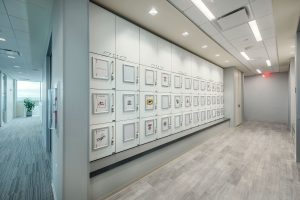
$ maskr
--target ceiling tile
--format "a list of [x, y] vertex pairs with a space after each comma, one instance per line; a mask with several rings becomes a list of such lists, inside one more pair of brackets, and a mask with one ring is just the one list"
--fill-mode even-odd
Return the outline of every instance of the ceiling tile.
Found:
[[29, 32], [29, 22], [26, 20], [19, 18], [11, 16], [10, 15], [10, 20], [12, 24], [12, 26], [14, 30], [18, 30], [24, 32]]
[[11, 28], [8, 16], [6, 14], [2, 13], [0, 13], [0, 27], [2, 27]]
[[259, 18], [267, 15], [272, 15], [273, 11], [272, 13], [273, 6], [272, 8], [272, 0], [254, 0], [256, 1], [252, 1], [251, 4], [252, 10], [255, 17], [255, 18]]
[[7, 40], [15, 40], [13, 32], [10, 28], [2, 27], [0, 25], [0, 36], [5, 38]]
[[275, 26], [274, 22], [273, 15], [269, 15], [259, 18], [256, 19], [259, 29], [260, 30], [268, 29], [273, 28], [271, 29], [275, 30]]
[[24, 2], [19, 1], [15, 0], [4, 0], [4, 3], [7, 9], [7, 11], [8, 15], [18, 17], [24, 19], [28, 19], [28, 17], [29, 11], [28, 13], [29, 8], [28, 7], [29, 5], [24, 3]]
[[2, 14], [6, 14], [6, 11], [2, 0], [0, 0], [0, 13]]
[[222, 16], [230, 12], [246, 5], [249, 3], [248, 0], [210, 0], [203, 0], [204, 3], [216, 17], [217, 18]]
[[26, 32], [16, 30], [14, 31], [16, 36], [17, 41], [30, 41], [30, 39], [31, 39], [29, 34], [30, 33]]
[[193, 6], [193, 3], [189, 0], [167, 0], [170, 2], [174, 5], [179, 9], [182, 11], [186, 10], [187, 9], [192, 6]]
[[223, 32], [223, 34], [227, 40], [231, 41], [231, 40], [243, 37], [254, 37], [248, 24], [244, 24], [242, 25], [229, 30]]
[[208, 20], [197, 7], [193, 6], [189, 8], [184, 11], [184, 12], [188, 18], [189, 18], [195, 23], [198, 25], [200, 25], [204, 23], [208, 22]]
[[219, 31], [209, 22], [203, 24], [201, 24], [200, 27], [205, 33], [212, 37], [212, 36], [220, 34], [219, 33]]

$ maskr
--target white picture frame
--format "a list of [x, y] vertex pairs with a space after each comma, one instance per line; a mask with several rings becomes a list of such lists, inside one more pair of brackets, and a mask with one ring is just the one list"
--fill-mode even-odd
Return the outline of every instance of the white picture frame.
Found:
[[93, 114], [98, 114], [107, 113], [109, 112], [110, 104], [110, 95], [106, 93], [93, 93], [92, 96], [92, 100]]
[[126, 112], [134, 112], [135, 110], [135, 94], [123, 94], [123, 111]]
[[133, 122], [134, 123], [123, 124], [123, 142], [128, 142], [134, 140], [135, 140], [135, 135], [136, 129], [135, 131], [136, 126], [135, 128], [135, 123]]
[[104, 127], [102, 128], [93, 129], [92, 132], [92, 150], [97, 150], [108, 147], [109, 145], [110, 132], [109, 127]]
[[126, 83], [135, 83], [135, 66], [132, 66], [127, 64], [123, 64], [123, 82]]
[[109, 80], [110, 68], [110, 62], [106, 60], [92, 57], [92, 78], [94, 79]]

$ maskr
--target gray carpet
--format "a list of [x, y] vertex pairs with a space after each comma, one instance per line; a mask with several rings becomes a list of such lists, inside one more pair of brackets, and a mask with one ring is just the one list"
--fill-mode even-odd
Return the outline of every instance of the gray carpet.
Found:
[[51, 170], [50, 159], [42, 144], [42, 136], [40, 119], [37, 117], [23, 118], [15, 119], [7, 124], [0, 128], [0, 200], [52, 200], [53, 198], [51, 186]]

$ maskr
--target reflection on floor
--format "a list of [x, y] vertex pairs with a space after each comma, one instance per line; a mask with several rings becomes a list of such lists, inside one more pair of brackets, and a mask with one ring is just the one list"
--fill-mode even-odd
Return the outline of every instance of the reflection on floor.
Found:
[[163, 199], [174, 200], [192, 199], [199, 200], [275, 200], [279, 199], [292, 200], [300, 199], [300, 166], [295, 163], [293, 152], [293, 145], [291, 137], [285, 125], [272, 124], [257, 122], [247, 122], [241, 126], [220, 134], [212, 138], [173, 161], [162, 167], [110, 197], [107, 199], [111, 200], [115, 199], [130, 200], [136, 199], [149, 200]]
[[0, 128], [0, 199], [32, 200], [49, 200], [53, 199], [51, 187], [50, 164], [49, 158], [42, 145], [42, 136], [40, 119], [36, 116], [31, 118], [20, 118], [12, 121]]

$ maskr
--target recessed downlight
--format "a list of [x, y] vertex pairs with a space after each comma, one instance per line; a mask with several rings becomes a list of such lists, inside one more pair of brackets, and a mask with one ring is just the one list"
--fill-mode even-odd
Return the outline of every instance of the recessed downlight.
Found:
[[207, 45], [203, 45], [203, 46], [200, 47], [204, 49], [208, 47]]
[[268, 67], [271, 67], [271, 62], [268, 58], [268, 60], [266, 60], [266, 63]]
[[260, 69], [256, 69], [256, 70], [260, 75], [262, 73]]
[[157, 15], [158, 13], [158, 11], [154, 8], [150, 9], [150, 11], [148, 13], [153, 16]]
[[0, 41], [6, 42], [5, 41], [7, 40], [4, 38], [0, 37]]
[[190, 34], [189, 33], [185, 31], [185, 32], [182, 33], [182, 36], [186, 37]]
[[244, 52], [240, 52], [240, 53], [246, 60], [250, 60], [249, 56]]
[[217, 57], [218, 57], [221, 55], [219, 54], [214, 55]]
[[8, 58], [15, 59], [15, 57], [13, 56], [8, 56]]
[[15, 68], [20, 68], [20, 66], [14, 65], [16, 66], [12, 66]]
[[225, 63], [229, 63], [229, 60], [225, 60]]

